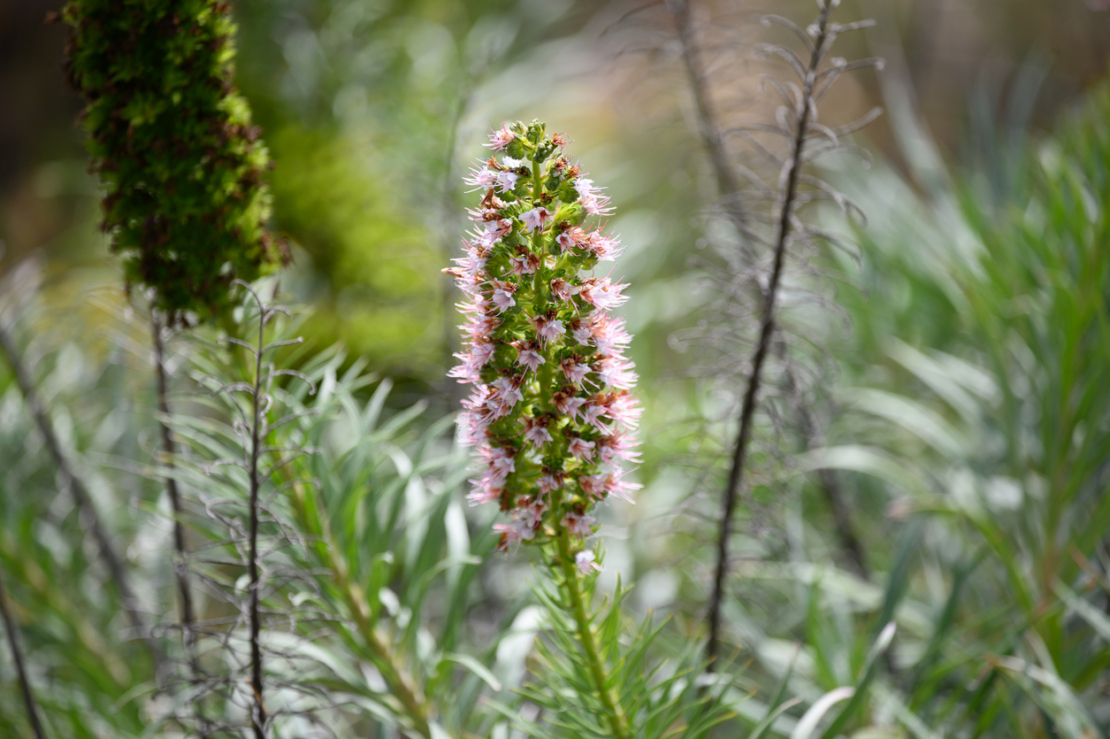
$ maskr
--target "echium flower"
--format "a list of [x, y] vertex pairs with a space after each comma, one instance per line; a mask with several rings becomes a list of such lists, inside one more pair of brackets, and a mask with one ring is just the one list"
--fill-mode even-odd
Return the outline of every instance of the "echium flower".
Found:
[[495, 524], [503, 552], [525, 543], [542, 544], [559, 538], [570, 545], [576, 564], [585, 574], [599, 568], [583, 541], [593, 533], [592, 506], [614, 495], [629, 501], [637, 485], [625, 479], [623, 463], [638, 461], [633, 434], [641, 412], [631, 390], [637, 380], [632, 363], [622, 355], [630, 340], [624, 321], [609, 312], [626, 301], [625, 285], [593, 273], [600, 262], [613, 260], [623, 251], [618, 238], [585, 223], [589, 217], [610, 215], [609, 199], [564, 156], [562, 135], [547, 136], [542, 123], [505, 125], [489, 137], [495, 156], [479, 163], [465, 181], [483, 194], [477, 208], [468, 212], [477, 226], [464, 242], [467, 254], [449, 272], [467, 297], [459, 307], [468, 320], [462, 327], [466, 344], [450, 376], [474, 385], [459, 421], [464, 442], [476, 446], [481, 470], [468, 497], [472, 504], [495, 502], [508, 516], [508, 522]]

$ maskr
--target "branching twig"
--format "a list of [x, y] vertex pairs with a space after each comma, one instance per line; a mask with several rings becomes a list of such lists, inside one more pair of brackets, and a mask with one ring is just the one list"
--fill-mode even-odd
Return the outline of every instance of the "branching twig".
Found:
[[137, 602], [121, 559], [111, 543], [107, 530], [95, 508], [91, 495], [82, 480], [74, 471], [72, 463], [63, 448], [43, 405], [40, 400], [27, 368], [23, 365], [14, 341], [5, 328], [0, 324], [0, 347], [12, 368], [26, 404], [74, 498], [81, 517], [95, 540], [103, 563], [120, 594], [123, 607], [132, 626], [144, 641], [156, 662], [161, 663], [161, 650], [151, 636], [144, 619], [137, 609]]
[[[754, 261], [754, 255], [746, 242], [749, 235], [750, 216], [743, 206], [745, 194], [729, 158], [725, 143], [725, 137], [714, 108], [708, 79], [700, 60], [700, 51], [691, 20], [689, 0], [668, 0], [667, 5], [674, 19], [686, 73], [696, 107], [700, 134], [716, 178], [718, 198], [728, 219], [741, 236], [738, 244], [745, 269], [750, 269]], [[833, 514], [839, 538], [852, 566], [860, 576], [869, 579], [869, 570], [836, 476], [831, 470], [821, 470], [818, 474], [820, 488]], [[817, 446], [818, 425], [811, 410], [802, 401], [797, 408], [807, 449]], [[772, 21], [793, 31], [812, 53], [816, 50], [803, 30], [784, 18], [774, 16]], [[829, 132], [833, 137], [848, 133], [874, 119], [878, 113], [877, 108], [856, 122]], [[776, 126], [755, 124], [752, 128], [786, 136], [789, 132]], [[766, 302], [768, 289], [757, 280], [743, 280], [759, 290], [759, 299]], [[793, 367], [786, 365], [784, 382], [791, 387], [796, 386]], [[835, 140], [830, 149], [840, 149], [844, 145]], [[746, 177], [757, 186], [761, 184], [755, 176]], [[800, 152], [799, 159], [812, 161]], [[817, 74], [816, 83], [825, 73]], [[817, 128], [827, 130], [818, 123]]]
[[808, 67], [805, 71], [796, 131], [790, 158], [786, 166], [785, 188], [776, 233], [773, 267], [763, 301], [759, 339], [751, 361], [749, 377], [741, 408], [740, 425], [725, 491], [724, 509], [719, 534], [715, 577], [709, 610], [709, 636], [706, 649], [707, 657], [712, 660], [718, 655], [721, 614], [725, 577], [728, 568], [729, 544], [736, 501], [752, 430], [755, 409], [762, 376], [763, 365], [770, 347], [775, 328], [775, 303], [791, 229], [791, 223], [805, 144], [814, 103], [812, 96], [818, 66], [826, 50], [830, 16], [835, 4], [832, 0], [824, 0]]
[[19, 681], [26, 710], [34, 735], [36, 739], [45, 739], [45, 734], [40, 719], [37, 705], [33, 694], [20, 647], [15, 623], [8, 608], [2, 572], [0, 572], [0, 617], [3, 621], [11, 653]]

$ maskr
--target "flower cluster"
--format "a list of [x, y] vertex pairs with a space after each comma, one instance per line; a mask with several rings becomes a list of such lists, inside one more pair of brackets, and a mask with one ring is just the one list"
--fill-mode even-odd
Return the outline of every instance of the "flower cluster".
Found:
[[500, 549], [508, 551], [523, 542], [540, 543], [567, 535], [575, 544], [577, 565], [585, 572], [598, 569], [592, 553], [579, 545], [593, 533], [592, 505], [613, 495], [629, 500], [637, 485], [626, 480], [622, 462], [638, 462], [633, 435], [641, 412], [630, 390], [637, 380], [632, 363], [621, 355], [631, 340], [622, 319], [609, 313], [626, 300], [624, 284], [592, 274], [599, 262], [614, 260], [623, 249], [618, 238], [584, 226], [587, 217], [609, 215], [608, 198], [561, 153], [566, 141], [558, 134], [546, 136], [543, 123], [505, 125], [491, 135], [489, 147], [501, 155], [480, 163], [465, 181], [483, 193], [479, 206], [469, 213], [477, 227], [465, 241], [466, 255], [448, 270], [466, 296], [463, 304], [465, 348], [450, 375], [474, 386], [459, 418], [464, 443], [475, 445], [482, 467], [469, 498], [472, 504], [496, 502], [512, 521], [494, 525], [501, 534]]

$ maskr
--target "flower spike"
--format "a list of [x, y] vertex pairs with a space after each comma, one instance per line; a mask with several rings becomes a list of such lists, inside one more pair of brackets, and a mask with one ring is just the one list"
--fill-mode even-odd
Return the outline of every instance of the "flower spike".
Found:
[[503, 552], [564, 539], [572, 545], [574, 562], [584, 575], [601, 568], [584, 543], [593, 533], [595, 521], [589, 509], [613, 495], [631, 501], [630, 492], [639, 486], [625, 481], [623, 463], [639, 461], [632, 432], [641, 412], [631, 392], [636, 380], [633, 364], [622, 355], [631, 340], [622, 320], [609, 313], [626, 300], [624, 284], [591, 273], [600, 261], [613, 261], [622, 251], [619, 239], [585, 223], [589, 216], [610, 216], [609, 198], [562, 155], [566, 140], [559, 134], [547, 136], [543, 123], [515, 123], [494, 130], [487, 145], [497, 155], [478, 163], [466, 183], [483, 193], [478, 207], [469, 211], [476, 228], [463, 243], [467, 254], [448, 270], [468, 299], [459, 307], [467, 321], [461, 328], [466, 343], [450, 376], [474, 386], [459, 419], [462, 443], [473, 445], [482, 468], [472, 483], [471, 503], [497, 502], [510, 520], [495, 525]]

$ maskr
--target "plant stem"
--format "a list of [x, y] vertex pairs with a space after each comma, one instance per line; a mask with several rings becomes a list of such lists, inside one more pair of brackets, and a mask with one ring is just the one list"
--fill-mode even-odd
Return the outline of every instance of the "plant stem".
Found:
[[[173, 472], [176, 451], [169, 427], [164, 419], [170, 415], [168, 400], [168, 378], [165, 365], [165, 346], [162, 334], [163, 327], [157, 310], [152, 309], [151, 314], [156, 382], [157, 405], [163, 419], [158, 422], [162, 448], [162, 463], [170, 470], [165, 477], [167, 495], [169, 499], [173, 516], [173, 531], [175, 552], [178, 559], [174, 567], [179, 593], [180, 617], [184, 644], [194, 684], [198, 681], [201, 673], [196, 649], [194, 628], [195, 616], [191, 591], [186, 572], [186, 544], [184, 528], [182, 521], [183, 513], [179, 491]], [[200, 700], [195, 703], [194, 709], [200, 728], [199, 732], [201, 739], [207, 739], [210, 735]]]
[[143, 640], [157, 664], [161, 664], [161, 651], [151, 636], [144, 619], [137, 609], [137, 602], [121, 559], [112, 544], [108, 533], [95, 507], [90, 493], [83, 482], [74, 471], [73, 467], [40, 400], [27, 368], [23, 365], [13, 339], [4, 328], [0, 325], [0, 348], [7, 357], [30, 413], [45, 441], [58, 469], [66, 480], [83, 522], [89, 529], [97, 545], [101, 559], [119, 593], [125, 613], [132, 626]]
[[432, 735], [429, 721], [431, 712], [427, 700], [413, 679], [399, 663], [399, 659], [388, 640], [375, 629], [372, 615], [368, 607], [368, 601], [359, 584], [352, 581], [347, 564], [338, 556], [339, 548], [334, 539], [328, 522], [310, 514], [308, 510], [305, 485], [299, 482], [292, 485], [294, 507], [304, 528], [316, 538], [316, 551], [333, 575], [335, 584], [351, 612], [359, 632], [380, 661], [379, 669], [391, 690], [405, 709], [419, 734], [427, 739], [431, 739]]
[[7, 599], [2, 573], [0, 573], [0, 617], [2, 617], [14, 663], [20, 684], [25, 707], [34, 735], [38, 739], [45, 739], [45, 734], [40, 719], [37, 706], [26, 671], [22, 653], [19, 645], [16, 626], [8, 608]]
[[258, 515], [260, 439], [263, 412], [261, 402], [264, 341], [264, 330], [268, 315], [266, 307], [259, 300], [259, 317], [258, 340], [255, 356], [255, 376], [252, 395], [253, 407], [249, 472], [249, 575], [250, 579], [249, 594], [249, 617], [251, 664], [251, 680], [255, 701], [253, 721], [255, 739], [266, 739], [265, 726], [267, 716], [263, 700], [262, 658], [260, 644], [259, 594], [260, 585], [258, 558]]
[[582, 588], [582, 575], [575, 562], [571, 550], [571, 541], [569, 533], [566, 528], [560, 525], [560, 530], [555, 540], [563, 576], [563, 583], [570, 602], [572, 613], [576, 623], [578, 639], [585, 652], [600, 701], [606, 712], [606, 719], [615, 739], [624, 739], [629, 736], [626, 717], [618, 698], [608, 686], [609, 677], [593, 631]]
[[812, 96], [817, 67], [823, 55], [828, 31], [828, 21], [835, 3], [825, 0], [818, 23], [818, 32], [801, 93], [801, 109], [789, 164], [781, 212], [778, 224], [771, 277], [764, 296], [760, 336], [751, 363], [750, 374], [742, 404], [739, 430], [725, 492], [724, 510], [719, 535], [715, 578], [709, 612], [709, 634], [706, 651], [711, 670], [718, 654], [725, 575], [728, 568], [728, 551], [735, 506], [753, 425], [754, 414], [764, 364], [775, 328], [774, 311], [790, 230], [799, 176], [802, 166], [802, 155], [814, 103]]

